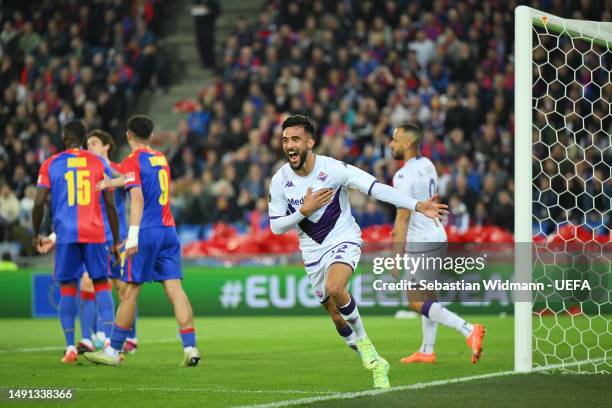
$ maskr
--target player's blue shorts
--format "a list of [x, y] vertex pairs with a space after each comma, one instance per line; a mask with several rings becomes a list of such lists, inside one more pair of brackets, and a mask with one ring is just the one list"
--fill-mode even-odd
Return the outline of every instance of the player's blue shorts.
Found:
[[81, 278], [83, 271], [87, 271], [92, 280], [96, 280], [108, 278], [110, 274], [109, 252], [106, 243], [57, 243], [55, 254], [54, 279], [60, 282], [65, 282], [77, 280]]
[[155, 281], [158, 282], [173, 279], [182, 279], [181, 254], [180, 241], [175, 227], [156, 227], [143, 229], [139, 230], [138, 252], [132, 259], [127, 259], [122, 277], [122, 281], [139, 283]]

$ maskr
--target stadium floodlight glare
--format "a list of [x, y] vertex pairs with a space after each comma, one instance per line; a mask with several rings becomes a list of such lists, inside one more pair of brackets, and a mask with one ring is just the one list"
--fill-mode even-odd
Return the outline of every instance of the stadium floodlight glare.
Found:
[[[564, 371], [608, 373], [612, 371], [612, 347], [610, 339], [612, 324], [612, 262], [610, 256], [611, 201], [612, 131], [612, 76], [612, 23], [565, 19], [524, 6], [515, 9], [515, 280], [520, 281], [551, 281], [559, 276], [566, 278], [574, 273], [594, 281], [596, 286], [587, 298], [554, 296], [549, 293], [533, 292], [531, 301], [515, 302], [515, 371], [527, 372], [535, 368], [555, 367]], [[560, 251], [543, 257], [537, 246], [550, 251], [550, 236], [558, 236]], [[577, 252], [569, 246], [579, 232], [593, 234], [579, 240], [582, 250]], [[561, 254], [565, 260], [558, 264]], [[589, 253], [583, 251], [587, 245]]]

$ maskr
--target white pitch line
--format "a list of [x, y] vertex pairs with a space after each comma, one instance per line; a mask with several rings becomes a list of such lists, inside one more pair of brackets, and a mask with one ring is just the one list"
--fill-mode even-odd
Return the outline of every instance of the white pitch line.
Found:
[[168, 392], [202, 392], [225, 393], [259, 394], [305, 394], [309, 395], [316, 394], [328, 395], [334, 393], [334, 391], [316, 391], [294, 390], [283, 389], [277, 390], [248, 390], [231, 388], [194, 388], [172, 387], [132, 387], [128, 388], [122, 387], [105, 387], [103, 388], [74, 388], [78, 391], [120, 392], [132, 392], [136, 391], [145, 392], [153, 391]]
[[[42, 347], [23, 348], [13, 349], [0, 349], [0, 354], [13, 353], [25, 353], [34, 352], [57, 351], [61, 351], [65, 350], [66, 346], [46, 346]], [[163, 339], [154, 340], [146, 341], [148, 340], [140, 341], [139, 340], [139, 344], [156, 344], [180, 342], [179, 338], [161, 338]]]
[[[387, 389], [375, 389], [356, 392], [338, 393], [327, 395], [266, 403], [250, 405], [245, 405], [237, 406], [234, 408], [281, 408], [295, 405], [310, 404], [319, 402], [354, 398], [379, 395], [391, 392], [422, 389], [432, 387], [445, 385], [506, 376], [525, 374], [513, 371], [502, 371], [472, 376], [452, 378], [450, 379], [392, 387]], [[610, 360], [610, 358], [596, 358], [598, 359], [586, 360], [565, 364], [559, 364], [534, 368], [531, 372], [538, 372], [547, 371], [553, 369], [570, 367], [590, 363], [595, 363], [603, 361]]]

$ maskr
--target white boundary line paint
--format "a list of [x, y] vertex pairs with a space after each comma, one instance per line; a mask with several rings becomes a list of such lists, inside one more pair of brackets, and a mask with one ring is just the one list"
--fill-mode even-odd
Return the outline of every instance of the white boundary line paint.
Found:
[[[48, 351], [61, 351], [65, 350], [66, 346], [46, 346], [44, 347], [18, 348], [19, 349], [0, 349], [0, 354], [15, 353], [45, 352]], [[162, 338], [157, 340], [143, 341], [139, 341], [139, 344], [156, 344], [180, 342], [179, 338]]]
[[[328, 395], [273, 402], [253, 405], [242, 405], [234, 408], [279, 408], [297, 405], [308, 404], [319, 402], [346, 399], [351, 399], [361, 397], [372, 396], [399, 391], [415, 390], [444, 385], [468, 382], [476, 380], [486, 379], [506, 376], [526, 374], [514, 371], [503, 371], [471, 376], [454, 378], [443, 380], [392, 387], [387, 389], [375, 389], [363, 391], [343, 393], [335, 393]], [[610, 360], [610, 358], [597, 358], [599, 359], [585, 360], [564, 364], [559, 364], [534, 368], [531, 372], [539, 372], [591, 363], [595, 363], [603, 361]]]
[[157, 391], [162, 392], [180, 392], [225, 393], [248, 394], [304, 394], [308, 395], [317, 394], [328, 395], [337, 393], [334, 391], [313, 391], [281, 389], [279, 390], [248, 390], [232, 388], [193, 388], [171, 387], [133, 387], [129, 388], [121, 387], [111, 387], [83, 388], [79, 387], [74, 390], [81, 391], [108, 392], [132, 392], [136, 391], [143, 392]]

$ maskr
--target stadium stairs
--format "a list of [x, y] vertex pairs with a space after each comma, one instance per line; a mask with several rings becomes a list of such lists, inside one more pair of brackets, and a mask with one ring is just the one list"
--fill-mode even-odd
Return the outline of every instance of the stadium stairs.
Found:
[[[157, 126], [157, 131], [168, 131], [175, 130], [180, 119], [185, 118], [186, 114], [173, 113], [172, 108], [176, 102], [186, 98], [195, 99], [198, 93], [206, 83], [212, 79], [214, 72], [210, 69], [202, 69], [197, 49], [194, 23], [190, 11], [191, 2], [182, 0], [177, 13], [173, 29], [167, 30], [168, 34], [160, 42], [160, 48], [175, 61], [178, 61], [178, 72], [172, 72], [172, 83], [166, 93], [158, 93], [144, 98], [137, 108], [142, 112], [146, 112], [153, 118]], [[221, 61], [224, 43], [233, 30], [238, 17], [244, 16], [252, 23], [256, 22], [263, 4], [262, 0], [223, 0], [219, 2], [221, 6], [221, 14], [216, 22], [216, 47], [217, 63]]]

